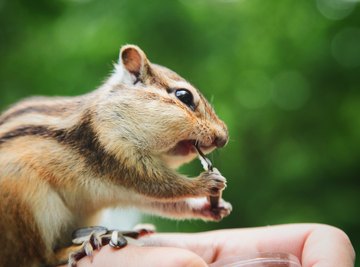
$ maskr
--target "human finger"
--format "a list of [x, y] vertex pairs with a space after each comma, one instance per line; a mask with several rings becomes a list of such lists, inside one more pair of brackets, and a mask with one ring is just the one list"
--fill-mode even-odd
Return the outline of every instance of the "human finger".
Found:
[[109, 246], [104, 246], [100, 251], [96, 251], [91, 259], [90, 257], [86, 257], [80, 260], [77, 265], [79, 267], [114, 267], [121, 266], [144, 267], [144, 266], [151, 267], [166, 267], [170, 266], [179, 267], [206, 267], [207, 265], [203, 259], [191, 251], [179, 248], [169, 247], [144, 247], [129, 245], [122, 249], [114, 249]]

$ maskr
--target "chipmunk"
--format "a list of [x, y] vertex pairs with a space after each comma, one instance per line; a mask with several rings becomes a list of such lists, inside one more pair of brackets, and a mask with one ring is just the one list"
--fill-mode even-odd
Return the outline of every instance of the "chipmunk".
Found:
[[103, 208], [118, 206], [123, 207], [132, 206], [151, 213], [174, 218], [197, 218], [217, 221], [228, 215], [232, 206], [221, 198], [218, 208], [211, 208], [207, 198], [219, 195], [226, 185], [226, 180], [219, 173], [206, 171], [191, 179], [176, 172], [176, 168], [196, 157], [195, 142], [205, 154], [225, 145], [228, 140], [228, 132], [225, 124], [218, 118], [213, 109], [201, 93], [179, 75], [165, 67], [151, 63], [139, 46], [125, 45], [120, 50], [119, 60], [112, 75], [98, 89], [85, 95], [73, 97], [35, 97], [24, 100], [11, 107], [0, 116], [0, 234], [0, 266], [35, 266], [56, 264], [59, 260], [57, 250], [70, 242], [72, 230], [84, 225], [86, 220]]

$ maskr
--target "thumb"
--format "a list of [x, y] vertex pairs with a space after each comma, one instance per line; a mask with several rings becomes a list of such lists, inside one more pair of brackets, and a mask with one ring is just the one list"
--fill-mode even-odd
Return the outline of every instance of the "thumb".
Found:
[[114, 249], [109, 246], [104, 246], [100, 251], [96, 251], [95, 250], [92, 261], [90, 257], [86, 257], [80, 260], [77, 265], [79, 267], [119, 267], [123, 266], [136, 267], [144, 267], [142, 266], [151, 267], [166, 267], [170, 266], [177, 267], [206, 267], [207, 265], [201, 257], [192, 252], [185, 249], [169, 247], [142, 247], [131, 245], [129, 245], [121, 249]]

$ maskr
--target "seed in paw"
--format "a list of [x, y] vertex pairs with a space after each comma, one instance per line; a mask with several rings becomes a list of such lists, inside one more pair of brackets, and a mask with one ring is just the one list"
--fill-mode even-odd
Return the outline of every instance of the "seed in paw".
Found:
[[219, 188], [215, 187], [212, 187], [211, 190], [210, 189], [212, 195], [216, 195], [219, 194]]

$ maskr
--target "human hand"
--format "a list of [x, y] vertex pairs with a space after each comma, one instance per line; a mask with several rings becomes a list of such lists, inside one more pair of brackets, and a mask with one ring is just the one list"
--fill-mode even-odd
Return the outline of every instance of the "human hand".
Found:
[[95, 252], [92, 262], [88, 256], [78, 263], [78, 267], [93, 266], [154, 266], [159, 267], [166, 266], [187, 266], [202, 267], [225, 258], [243, 255], [249, 255], [260, 252], [282, 252], [292, 254], [299, 258], [303, 267], [330, 267], [334, 266], [350, 267], [354, 266], [355, 253], [349, 239], [345, 233], [334, 227], [316, 224], [292, 224], [286, 225], [253, 228], [222, 230], [190, 234], [175, 233], [167, 234], [155, 234], [141, 239], [145, 246], [141, 247], [130, 245], [117, 251], [107, 246], [103, 247], [100, 252]]

